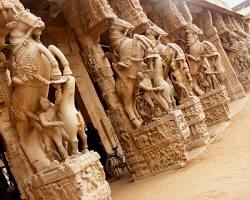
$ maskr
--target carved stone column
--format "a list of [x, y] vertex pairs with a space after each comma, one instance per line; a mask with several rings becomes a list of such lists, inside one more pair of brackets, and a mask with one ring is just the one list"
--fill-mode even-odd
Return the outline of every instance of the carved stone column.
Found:
[[180, 106], [179, 107], [182, 111], [189, 127], [190, 131], [190, 135], [187, 139], [187, 146], [188, 150], [190, 150], [200, 146], [206, 145], [209, 141], [209, 137], [206, 122], [206, 118], [203, 110], [203, 106], [198, 97], [194, 96], [186, 99], [180, 102]]
[[35, 173], [31, 166], [20, 145], [17, 132], [14, 127], [10, 119], [9, 113], [10, 95], [10, 91], [9, 80], [6, 71], [9, 66], [8, 62], [4, 62], [4, 55], [1, 51], [0, 74], [0, 129], [0, 133], [4, 143], [5, 150], [5, 154], [12, 173], [17, 183], [20, 194], [22, 199], [27, 199], [27, 196], [25, 192], [25, 187], [24, 182], [26, 178]]
[[[122, 121], [128, 128], [130, 124], [126, 118], [126, 115], [121, 115], [117, 113], [123, 113], [122, 107], [120, 106], [118, 98], [115, 92], [115, 83], [111, 66], [105, 55], [99, 40], [101, 34], [108, 30], [111, 21], [116, 17], [106, 0], [96, 1], [89, 0], [87, 1], [66, 1], [54, 0], [58, 4], [66, 19], [70, 28], [73, 30], [82, 51], [81, 54], [84, 60], [86, 67], [84, 70], [86, 76], [88, 71], [92, 79], [92, 81], [96, 83], [100, 90], [103, 98], [111, 114], [118, 117], [113, 118], [117, 121]], [[116, 142], [114, 142], [114, 136], [112, 136], [115, 132], [104, 112], [103, 106], [99, 102], [98, 111], [94, 107], [90, 99], [88, 100], [94, 110], [95, 109], [95, 115], [91, 110], [90, 117], [92, 114], [94, 123], [98, 124], [97, 128], [103, 132], [103, 135], [109, 136], [109, 138], [106, 137], [104, 143], [108, 144], [106, 149], [111, 153], [112, 147], [116, 146]], [[100, 113], [106, 117], [100, 118]], [[90, 87], [94, 90], [92, 83]], [[120, 120], [119, 115], [124, 118]]]
[[207, 39], [214, 44], [220, 54], [222, 62], [226, 72], [226, 76], [224, 82], [223, 82], [225, 85], [228, 91], [229, 96], [231, 100], [235, 100], [245, 96], [243, 87], [242, 86], [239, 81], [233, 68], [229, 60], [227, 55], [224, 50], [217, 32], [217, 29], [213, 26], [212, 17], [212, 16], [209, 10], [204, 10], [198, 15], [197, 19], [198, 19], [203, 22], [203, 27], [204, 33]]
[[[116, 142], [114, 136], [114, 130], [110, 121], [97, 94], [87, 70], [81, 55], [81, 51], [79, 46], [76, 40], [74, 35], [67, 24], [61, 26], [57, 24], [51, 24], [47, 29], [48, 34], [54, 39], [58, 47], [60, 47], [65, 55], [69, 61], [72, 71], [76, 78], [76, 83], [82, 100], [93, 124], [97, 129], [99, 133], [102, 143], [107, 153], [112, 153], [112, 147], [116, 145]], [[102, 68], [95, 68], [92, 65], [90, 69], [93, 76], [93, 79], [101, 88], [102, 93], [104, 98], [109, 95], [110, 91], [114, 86], [114, 82], [111, 77], [106, 77], [113, 71], [106, 71]], [[98, 72], [96, 71], [100, 72], [94, 76], [94, 72]], [[109, 100], [108, 96], [105, 100]], [[116, 99], [112, 98], [113, 102]], [[100, 52], [96, 52], [97, 54]]]
[[[121, 132], [120, 136], [120, 140], [126, 152], [127, 161], [132, 171], [134, 171], [133, 177], [136, 179], [140, 179], [166, 171], [182, 167], [186, 164], [187, 158], [186, 139], [189, 135], [189, 129], [181, 111], [179, 110], [175, 110], [167, 114], [160, 115], [156, 120], [151, 119], [152, 115], [141, 94], [135, 95], [135, 103], [137, 110], [141, 116], [144, 123], [137, 127], [132, 127], [129, 132], [126, 129]], [[128, 64], [128, 68], [120, 71], [121, 75], [119, 81], [124, 78], [121, 84], [126, 88], [126, 84], [123, 82], [134, 80], [137, 90], [139, 89], [136, 82], [136, 74], [134, 74], [134, 70], [129, 71], [130, 68], [140, 68], [144, 55], [140, 55], [140, 52], [135, 52], [136, 50], [125, 51], [130, 47], [122, 47], [119, 50], [119, 45], [114, 45], [113, 50], [120, 53], [118, 57], [118, 63]], [[139, 7], [138, 1], [127, 0], [122, 3], [124, 7], [129, 8], [128, 12], [123, 13], [117, 12], [118, 17], [124, 18], [132, 24], [138, 27], [138, 22], [133, 19], [129, 13], [133, 13], [134, 9], [131, 5], [133, 3]], [[116, 44], [118, 38], [114, 36], [121, 34], [120, 39], [126, 37], [120, 31], [127, 25], [129, 27], [128, 22], [120, 21], [115, 23], [113, 27], [111, 27], [111, 43]], [[131, 38], [127, 37], [123, 43], [129, 45], [132, 39], [135, 48], [139, 46], [140, 40], [135, 40], [136, 36]], [[162, 113], [161, 109], [158, 104], [158, 108], [155, 107], [153, 111]], [[136, 16], [140, 15], [141, 8], [136, 11], [138, 12]], [[143, 35], [137, 36], [143, 38], [147, 41]], [[143, 115], [147, 115], [150, 119], [148, 119]], [[130, 84], [128, 87], [134, 87]], [[133, 52], [130, 56], [129, 52]], [[122, 126], [122, 124], [118, 124], [118, 126]], [[145, 62], [143, 67], [146, 67]]]
[[[250, 56], [249, 51], [247, 44], [248, 44], [247, 34], [245, 33], [246, 37], [242, 36], [242, 34], [236, 34], [240, 32], [240, 26], [237, 26], [229, 20], [225, 20], [228, 24], [227, 28], [225, 21], [224, 23], [222, 15], [218, 14], [214, 14], [213, 17], [214, 24], [216, 27], [218, 31], [221, 38], [222, 44], [235, 71], [238, 78], [247, 93], [250, 89], [249, 60]], [[241, 33], [243, 33], [243, 30], [241, 30]], [[229, 17], [226, 18], [229, 19]]]
[[[74, 96], [75, 92], [75, 79], [72, 74], [68, 61], [62, 52], [56, 46], [52, 45], [45, 47], [39, 39], [45, 26], [43, 21], [38, 17], [23, 7], [21, 3], [17, 0], [11, 1], [0, 1], [0, 16], [6, 18], [0, 22], [10, 21], [11, 23], [3, 25], [10, 26], [8, 39], [10, 44], [9, 68], [12, 86], [10, 102], [6, 77], [2, 55], [0, 62], [1, 66], [0, 99], [1, 104], [0, 117], [0, 130], [5, 142], [7, 159], [17, 183], [21, 193], [21, 198], [33, 200], [38, 199], [91, 199], [110, 200], [110, 189], [108, 184], [105, 179], [105, 174], [99, 160], [99, 155], [93, 152], [89, 152], [87, 148], [87, 138], [84, 128], [84, 120], [80, 112], [76, 109]], [[48, 98], [49, 88], [53, 86], [55, 101], [51, 102]], [[83, 150], [81, 154], [78, 148], [78, 133], [80, 137], [83, 145]], [[62, 72], [59, 68], [59, 64], [63, 68]]]

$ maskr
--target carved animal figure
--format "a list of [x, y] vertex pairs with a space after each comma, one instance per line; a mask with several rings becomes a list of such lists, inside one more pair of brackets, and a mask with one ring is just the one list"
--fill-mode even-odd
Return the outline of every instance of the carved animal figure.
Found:
[[[10, 36], [9, 40], [12, 53], [12, 68], [10, 69], [12, 78], [13, 87], [10, 110], [11, 112], [12, 120], [16, 126], [19, 136], [21, 145], [30, 161], [37, 171], [49, 166], [50, 162], [41, 147], [38, 135], [30, 123], [27, 113], [36, 113], [39, 109], [39, 101], [40, 97], [47, 97], [49, 88], [47, 80], [59, 77], [61, 73], [58, 67], [58, 63], [50, 51], [40, 43], [39, 39], [40, 33], [44, 27], [42, 20], [31, 13], [27, 10], [22, 9], [18, 10], [12, 7], [12, 17], [9, 16], [7, 25], [10, 30]], [[37, 40], [33, 40], [32, 36], [36, 36]]]
[[87, 136], [84, 130], [85, 126], [85, 123], [83, 118], [81, 114], [75, 107], [75, 102], [74, 98], [75, 92], [75, 78], [72, 76], [68, 76], [67, 75], [68, 79], [65, 83], [62, 84], [62, 94], [59, 108], [59, 112], [61, 113], [65, 131], [67, 132], [69, 136], [71, 141], [72, 153], [73, 155], [77, 155], [79, 153], [78, 148], [78, 142], [77, 135], [78, 133], [82, 141], [83, 147], [83, 151], [84, 153], [88, 151], [87, 138]]
[[[187, 63], [185, 57], [185, 55], [183, 51], [178, 45], [174, 43], [170, 43], [166, 45], [162, 44], [160, 40], [161, 35], [166, 35], [166, 33], [161, 29], [153, 24], [146, 32], [146, 36], [152, 41], [154, 45], [154, 49], [156, 49], [163, 60], [163, 70], [164, 78], [167, 79], [169, 75], [172, 82], [177, 92], [177, 94], [180, 100], [183, 98], [188, 97], [191, 95], [189, 89], [191, 80], [192, 80]], [[160, 62], [158, 58], [158, 62]]]
[[114, 22], [111, 27], [110, 33], [111, 45], [114, 51], [114, 53], [118, 59], [118, 63], [113, 63], [113, 66], [118, 76], [116, 80], [116, 91], [122, 102], [126, 112], [134, 125], [138, 127], [142, 124], [142, 120], [141, 120], [139, 115], [136, 110], [135, 105], [135, 96], [137, 88], [137, 81], [136, 76], [138, 72], [142, 70], [145, 65], [143, 61], [144, 55], [146, 49], [150, 49], [151, 47], [150, 41], [144, 36], [136, 34], [133, 35], [132, 38], [126, 36], [127, 32], [134, 27], [129, 23], [119, 19]]
[[201, 42], [199, 39], [199, 35], [203, 35], [202, 31], [196, 26], [192, 24], [189, 24], [186, 31], [186, 44], [188, 48], [188, 53], [187, 57], [190, 68], [190, 70], [193, 80], [193, 91], [199, 96], [204, 94], [205, 93], [200, 86], [199, 81], [199, 76], [202, 71], [204, 67], [204, 63], [208, 63], [211, 67], [213, 74], [216, 74], [215, 78], [220, 82], [222, 82], [223, 76], [224, 71], [225, 71], [221, 63], [221, 59], [219, 54], [215, 46], [209, 42], [205, 41]]
[[63, 55], [60, 50], [53, 46], [50, 46], [48, 50], [40, 41], [40, 37], [41, 33], [44, 28], [44, 23], [40, 18], [25, 10], [18, 0], [12, 0], [10, 1], [0, 1], [1, 5], [0, 12], [4, 18], [1, 22], [1, 27], [4, 21], [10, 35], [9, 40], [10, 44], [12, 65], [10, 69], [13, 88], [11, 98], [10, 112], [13, 124], [15, 125], [19, 135], [21, 146], [33, 167], [38, 171], [50, 166], [50, 162], [41, 145], [39, 134], [30, 121], [30, 113], [37, 113], [40, 108], [39, 101], [40, 97], [47, 98], [49, 89], [50, 80], [61, 78], [61, 73], [58, 66], [58, 63], [54, 55], [58, 57], [64, 68], [65, 75], [72, 74], [69, 68], [68, 63]]

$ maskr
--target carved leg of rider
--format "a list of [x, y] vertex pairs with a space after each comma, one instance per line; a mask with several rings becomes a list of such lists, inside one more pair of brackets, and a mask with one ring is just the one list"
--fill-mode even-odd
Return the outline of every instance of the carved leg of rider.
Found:
[[152, 116], [154, 117], [154, 110], [155, 106], [153, 102], [151, 97], [147, 96], [144, 96], [144, 100], [146, 101], [146, 104], [147, 102], [150, 107], [150, 111]]
[[192, 80], [195, 81], [193, 83], [193, 87], [194, 91], [198, 94], [198, 96], [204, 95], [205, 93], [199, 86], [197, 80], [196, 79]]
[[135, 102], [135, 100], [133, 97], [133, 101], [134, 111], [136, 116], [142, 123], [143, 121], [140, 115], [137, 110]]
[[173, 110], [177, 109], [176, 108], [176, 101], [173, 95], [170, 95], [171, 100], [172, 102]]
[[170, 111], [171, 110], [175, 109], [173, 107], [173, 101], [172, 103], [170, 92], [166, 91], [162, 91], [161, 94], [163, 98], [167, 101], [168, 105], [170, 107]]
[[45, 150], [48, 155], [48, 156], [50, 160], [51, 161], [52, 161], [56, 160], [53, 154], [53, 149], [52, 151], [53, 144], [52, 137], [51, 139], [48, 135], [44, 134], [43, 135], [43, 139], [45, 146]]
[[155, 102], [156, 101], [160, 104], [163, 110], [167, 113], [169, 112], [169, 107], [167, 101], [163, 98], [161, 94], [157, 94], [159, 95], [155, 96], [154, 100], [155, 98]]
[[54, 142], [55, 142], [55, 143], [60, 155], [62, 158], [64, 160], [69, 157], [63, 145], [62, 138], [62, 133], [61, 133], [59, 128], [56, 128], [54, 129], [55, 131], [52, 137]]
[[76, 139], [74, 139], [71, 141], [72, 155], [75, 156], [79, 154], [78, 143], [77, 137]]

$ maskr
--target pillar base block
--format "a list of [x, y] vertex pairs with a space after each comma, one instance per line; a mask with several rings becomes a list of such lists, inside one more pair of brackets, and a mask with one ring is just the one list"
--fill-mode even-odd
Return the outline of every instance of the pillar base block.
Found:
[[204, 109], [204, 111], [206, 118], [205, 120], [206, 124], [208, 127], [221, 122], [229, 120], [229, 105], [230, 99], [228, 98], [228, 94], [226, 89], [225, 87], [222, 87], [218, 88], [208, 92], [205, 94], [199, 97], [202, 105]]
[[99, 161], [100, 157], [96, 152], [91, 151], [81, 155], [74, 158], [70, 158], [63, 162], [38, 173], [32, 176], [26, 180], [26, 192], [28, 195], [30, 200], [52, 200], [56, 199], [65, 200], [111, 200], [110, 194], [111, 194], [110, 188], [108, 184], [105, 179], [105, 174], [102, 166]]
[[135, 143], [137, 150], [128, 153], [127, 156], [128, 164], [133, 172], [135, 172], [132, 177], [135, 179], [141, 179], [150, 176], [165, 172], [170, 170], [179, 168], [184, 167], [187, 161], [186, 139], [190, 134], [188, 126], [181, 111], [180, 110], [176, 110], [160, 118], [158, 118], [148, 124], [134, 130], [133, 135], [133, 139]]
[[187, 139], [187, 150], [191, 150], [198, 147], [205, 145], [209, 142], [209, 136], [206, 123], [205, 122], [205, 115], [199, 98], [195, 96], [187, 98], [185, 100], [180, 102], [181, 104], [179, 107], [182, 111], [189, 127], [190, 131], [190, 135]]

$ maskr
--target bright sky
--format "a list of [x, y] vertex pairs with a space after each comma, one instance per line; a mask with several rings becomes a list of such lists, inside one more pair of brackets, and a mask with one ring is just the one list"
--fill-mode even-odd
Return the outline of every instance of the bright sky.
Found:
[[241, 3], [242, 2], [246, 1], [244, 0], [222, 0], [225, 2], [230, 6], [228, 7], [233, 7]]

